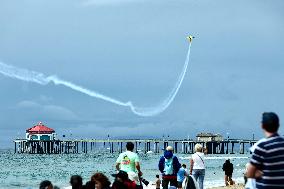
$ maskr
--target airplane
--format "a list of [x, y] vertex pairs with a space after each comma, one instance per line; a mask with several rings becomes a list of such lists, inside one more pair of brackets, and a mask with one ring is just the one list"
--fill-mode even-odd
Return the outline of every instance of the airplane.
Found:
[[190, 35], [186, 37], [189, 41], [191, 44], [192, 41], [195, 37], [191, 35]]

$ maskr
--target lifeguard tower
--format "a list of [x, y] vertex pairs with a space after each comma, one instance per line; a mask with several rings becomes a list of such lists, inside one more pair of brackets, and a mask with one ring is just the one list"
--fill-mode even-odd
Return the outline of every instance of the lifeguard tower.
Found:
[[36, 140], [45, 141], [56, 140], [56, 134], [54, 130], [46, 126], [41, 122], [38, 123], [38, 124], [26, 130], [26, 140]]

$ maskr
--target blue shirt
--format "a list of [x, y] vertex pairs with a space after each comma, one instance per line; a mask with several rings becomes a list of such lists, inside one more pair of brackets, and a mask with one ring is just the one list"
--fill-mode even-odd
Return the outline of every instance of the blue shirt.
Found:
[[178, 172], [177, 175], [177, 181], [179, 182], [183, 182], [183, 181], [185, 177], [186, 172], [184, 168], [182, 167], [181, 167]]
[[283, 189], [284, 187], [284, 138], [279, 136], [278, 134], [274, 134], [258, 144], [255, 149], [251, 158], [250, 163], [255, 166], [260, 170], [264, 173], [260, 179], [256, 179], [256, 188], [259, 189]]

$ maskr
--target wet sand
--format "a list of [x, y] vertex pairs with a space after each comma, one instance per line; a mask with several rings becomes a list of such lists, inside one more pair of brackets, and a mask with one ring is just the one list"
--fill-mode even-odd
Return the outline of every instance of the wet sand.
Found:
[[244, 185], [242, 184], [234, 184], [236, 185], [228, 186], [217, 187], [207, 188], [210, 189], [244, 189]]

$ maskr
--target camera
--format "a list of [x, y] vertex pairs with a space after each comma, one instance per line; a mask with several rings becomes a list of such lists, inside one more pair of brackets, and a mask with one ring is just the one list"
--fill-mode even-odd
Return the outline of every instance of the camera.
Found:
[[148, 181], [142, 177], [140, 178], [141, 180], [141, 182], [147, 186], [148, 186], [149, 182], [150, 181]]

